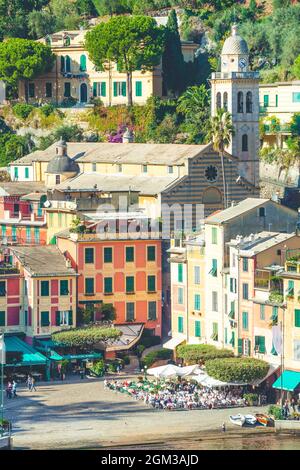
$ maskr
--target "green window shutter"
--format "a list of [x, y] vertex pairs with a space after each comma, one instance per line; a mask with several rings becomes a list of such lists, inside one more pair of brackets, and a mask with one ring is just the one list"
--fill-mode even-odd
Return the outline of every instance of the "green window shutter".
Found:
[[243, 299], [248, 300], [249, 294], [248, 284], [247, 283], [243, 283]]
[[73, 325], [73, 314], [72, 310], [69, 310], [68, 319], [68, 323], [70, 326]]
[[42, 328], [44, 325], [44, 327], [49, 326], [50, 322], [49, 321], [49, 311], [45, 311], [41, 312], [41, 324]]
[[243, 258], [243, 271], [246, 272], [248, 271], [248, 258]]
[[25, 178], [28, 179], [29, 177], [29, 168], [26, 167], [25, 170]]
[[196, 310], [200, 310], [201, 308], [201, 298], [199, 294], [195, 294], [194, 299], [194, 309]]
[[67, 73], [71, 72], [71, 60], [70, 56], [67, 55], [66, 58], [66, 71]]
[[113, 283], [112, 277], [107, 277], [105, 278], [104, 279], [104, 293], [109, 294], [113, 293], [112, 292], [112, 281]]
[[0, 281], [0, 296], [5, 296], [6, 294], [6, 285], [5, 281]]
[[94, 263], [94, 248], [85, 248], [85, 263], [87, 264]]
[[132, 302], [130, 302], [126, 304], [126, 321], [134, 321], [135, 311], [135, 304]]
[[12, 226], [12, 237], [13, 241], [16, 241], [17, 237], [17, 233], [16, 228], [15, 226]]
[[265, 320], [265, 305], [261, 304], [260, 307], [260, 320]]
[[231, 335], [230, 344], [233, 346], [231, 347], [235, 347], [235, 334], [236, 333], [232, 332], [232, 337]]
[[60, 320], [60, 311], [56, 311], [56, 326], [60, 326], [61, 321]]
[[150, 276], [148, 276], [148, 292], [155, 292], [156, 290], [156, 276], [152, 275]]
[[257, 336], [255, 337], [255, 341], [256, 349], [258, 346], [258, 352], [263, 353], [265, 353], [265, 337], [263, 336]]
[[269, 105], [269, 95], [264, 95], [263, 100], [264, 98], [264, 107], [268, 107]]
[[156, 247], [154, 246], [148, 246], [147, 249], [147, 261], [155, 261], [156, 259]]
[[93, 82], [93, 97], [97, 97], [97, 88], [98, 84], [97, 82]]
[[7, 226], [3, 225], [1, 227], [1, 233], [2, 237], [6, 237], [6, 227]]
[[117, 91], [118, 84], [117, 82], [113, 82], [113, 96], [116, 97], [118, 96], [118, 89]]
[[178, 265], [178, 282], [183, 282], [183, 266], [180, 262]]
[[216, 227], [212, 227], [212, 244], [217, 244], [217, 229]]
[[88, 294], [94, 294], [94, 278], [85, 278], [85, 293]]
[[49, 296], [49, 281], [41, 281], [41, 296]]
[[86, 57], [83, 53], [83, 55], [81, 55], [80, 60], [80, 71], [86, 71], [87, 68], [86, 63]]
[[126, 291], [127, 293], [131, 293], [134, 292], [134, 277], [132, 276], [127, 276], [126, 279]]
[[154, 321], [152, 320], [156, 320], [157, 316], [156, 307], [156, 303], [155, 301], [152, 301], [148, 302], [148, 319]]
[[295, 309], [295, 327], [300, 327], [300, 311], [299, 309]]
[[248, 330], [248, 312], [242, 312], [242, 326], [244, 330]]
[[127, 93], [126, 86], [126, 82], [122, 82], [122, 96], [126, 97]]
[[217, 261], [216, 259], [212, 259], [212, 267], [210, 271], [210, 274], [215, 277], [217, 276]]
[[213, 321], [212, 327], [213, 325], [213, 330], [212, 339], [216, 341], [218, 340], [218, 323], [214, 322]]
[[136, 81], [136, 95], [137, 97], [141, 97], [142, 95], [142, 82], [140, 81]]
[[60, 295], [68, 295], [69, 293], [69, 281], [67, 280], [61, 280], [60, 283]]
[[104, 248], [104, 262], [107, 263], [111, 263], [112, 261], [112, 249], [111, 247], [108, 247]]
[[70, 82], [65, 82], [64, 85], [64, 97], [70, 97], [71, 95], [71, 86]]
[[178, 304], [182, 305], [183, 303], [183, 290], [182, 288], [178, 288]]
[[238, 354], [243, 354], [243, 339], [239, 338], [238, 339]]
[[0, 326], [5, 326], [5, 311], [0, 311]]
[[65, 70], [65, 60], [64, 56], [61, 56], [61, 72], [64, 72]]
[[224, 333], [224, 339], [226, 345], [228, 341], [228, 331], [226, 327]]
[[278, 107], [278, 95], [276, 95], [275, 100], [275, 106]]
[[287, 296], [292, 296], [290, 297], [294, 296], [294, 282], [293, 280], [289, 280], [288, 283]]
[[201, 337], [201, 322], [197, 320], [195, 322], [195, 337]]
[[134, 262], [134, 247], [126, 247], [126, 262]]
[[30, 242], [31, 240], [31, 229], [30, 227], [26, 227], [26, 241]]
[[179, 333], [183, 333], [184, 329], [183, 328], [183, 317], [179, 316], [178, 317], [178, 331]]
[[101, 97], [106, 97], [106, 82], [101, 82]]
[[39, 243], [40, 241], [40, 229], [37, 227], [35, 227], [34, 230], [34, 235], [35, 243]]

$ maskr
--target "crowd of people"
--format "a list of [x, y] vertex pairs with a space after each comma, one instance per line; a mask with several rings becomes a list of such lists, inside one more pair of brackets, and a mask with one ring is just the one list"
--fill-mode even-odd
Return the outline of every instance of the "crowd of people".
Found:
[[197, 384], [183, 381], [181, 382], [162, 382], [158, 384], [146, 381], [140, 382], [113, 380], [112, 381], [104, 380], [104, 388], [113, 391], [125, 393], [137, 400], [142, 400], [144, 403], [157, 409], [165, 409], [169, 410], [176, 409], [206, 409], [225, 408], [246, 406], [247, 402], [243, 397], [243, 389], [240, 387], [223, 387], [222, 389], [203, 387]]

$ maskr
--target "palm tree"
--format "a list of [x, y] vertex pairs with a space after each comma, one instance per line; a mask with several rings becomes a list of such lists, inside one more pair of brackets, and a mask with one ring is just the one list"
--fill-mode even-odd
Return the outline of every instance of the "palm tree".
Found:
[[217, 109], [216, 115], [211, 118], [210, 122], [210, 126], [209, 130], [208, 135], [212, 142], [214, 150], [219, 153], [221, 159], [222, 169], [223, 184], [224, 202], [224, 208], [227, 208], [227, 197], [226, 178], [224, 166], [224, 155], [225, 149], [230, 143], [231, 139], [234, 134], [234, 127], [232, 121], [231, 114], [222, 108]]

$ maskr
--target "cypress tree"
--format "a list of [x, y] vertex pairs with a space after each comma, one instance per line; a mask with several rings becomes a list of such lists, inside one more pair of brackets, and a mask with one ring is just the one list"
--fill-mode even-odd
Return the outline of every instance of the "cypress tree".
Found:
[[172, 9], [169, 14], [166, 29], [166, 39], [165, 48], [162, 59], [163, 75], [163, 86], [165, 91], [176, 96], [180, 95], [185, 88], [185, 64], [182, 52], [181, 43], [178, 26], [176, 11]]

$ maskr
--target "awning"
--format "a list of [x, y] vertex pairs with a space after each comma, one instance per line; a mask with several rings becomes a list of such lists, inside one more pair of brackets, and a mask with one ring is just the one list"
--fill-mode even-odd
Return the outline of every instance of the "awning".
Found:
[[119, 351], [127, 351], [131, 348], [136, 344], [137, 344], [141, 337], [144, 330], [144, 323], [139, 323], [133, 324], [118, 324], [113, 326], [121, 332], [121, 336], [116, 339], [111, 341], [107, 341], [104, 346], [106, 352]]
[[26, 343], [16, 336], [6, 336], [4, 337], [6, 352], [18, 352], [22, 353], [23, 357], [21, 362], [19, 363], [6, 364], [7, 367], [12, 366], [20, 367], [23, 366], [46, 365], [47, 361], [46, 357], [34, 349], [33, 347]]
[[186, 340], [186, 339], [185, 335], [180, 335], [173, 337], [169, 340], [163, 344], [163, 348], [174, 350], [177, 346]]
[[56, 352], [57, 351], [51, 350], [51, 353], [49, 358], [50, 360], [61, 361], [63, 360], [63, 357]]
[[280, 377], [276, 380], [272, 386], [273, 388], [286, 390], [287, 391], [294, 391], [300, 383], [300, 372], [285, 370]]
[[94, 359], [99, 359], [103, 357], [104, 356], [100, 353], [93, 353], [89, 354], [76, 354], [64, 355], [63, 354], [62, 359], [69, 360], [75, 360]]

